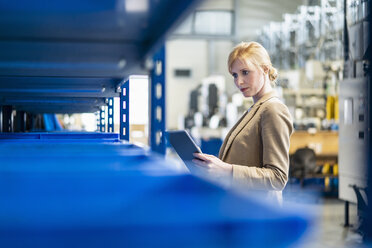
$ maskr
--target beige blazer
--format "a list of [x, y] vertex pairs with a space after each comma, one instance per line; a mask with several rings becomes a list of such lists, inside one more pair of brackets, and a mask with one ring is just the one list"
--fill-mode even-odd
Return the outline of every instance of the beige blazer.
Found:
[[256, 190], [270, 190], [281, 191], [285, 186], [288, 180], [289, 166], [289, 154], [290, 136], [293, 131], [292, 119], [287, 107], [279, 99], [273, 91], [264, 96], [254, 104], [250, 110], [246, 112], [230, 131], [226, 137], [222, 145], [219, 153], [219, 157], [222, 161], [233, 164], [232, 181], [233, 185]]

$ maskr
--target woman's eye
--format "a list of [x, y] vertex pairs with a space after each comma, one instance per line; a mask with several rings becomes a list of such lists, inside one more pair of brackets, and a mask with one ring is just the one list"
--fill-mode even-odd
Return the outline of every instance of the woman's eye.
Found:
[[233, 78], [235, 78], [235, 79], [239, 76], [235, 73], [232, 74]]
[[243, 70], [242, 73], [244, 75], [248, 75], [249, 73], [249, 71], [245, 70]]

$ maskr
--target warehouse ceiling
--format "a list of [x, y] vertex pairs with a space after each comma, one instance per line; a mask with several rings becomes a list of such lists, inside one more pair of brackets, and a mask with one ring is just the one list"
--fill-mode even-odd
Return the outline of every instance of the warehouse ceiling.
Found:
[[[294, 14], [299, 6], [306, 4], [307, 0], [275, 0], [277, 1], [269, 0], [205, 0], [198, 6], [196, 11], [227, 11], [235, 13], [235, 18], [232, 29], [234, 30], [233, 34], [221, 35], [215, 38], [219, 38], [232, 39], [236, 41], [245, 40], [251, 40], [256, 38], [256, 32], [271, 22], [280, 22], [284, 21], [283, 14], [289, 13]], [[186, 36], [190, 37], [199, 38], [204, 36], [194, 31], [186, 31], [189, 29], [193, 29], [190, 26], [192, 22], [193, 16], [191, 16], [182, 24], [180, 29], [186, 32]], [[226, 25], [222, 20], [217, 18], [217, 20], [205, 19], [204, 22], [196, 24], [206, 26], [211, 25], [210, 28], [216, 28], [220, 30]], [[207, 38], [213, 38], [213, 37], [207, 35]]]
[[236, 26], [236, 31], [237, 39], [242, 40], [248, 40], [255, 39], [256, 35], [256, 32], [266, 25], [273, 21], [278, 22], [283, 22], [283, 14], [287, 13], [294, 14], [299, 6], [304, 4], [304, 0], [274, 0], [276, 1], [268, 0], [236, 0], [236, 15], [237, 19]]

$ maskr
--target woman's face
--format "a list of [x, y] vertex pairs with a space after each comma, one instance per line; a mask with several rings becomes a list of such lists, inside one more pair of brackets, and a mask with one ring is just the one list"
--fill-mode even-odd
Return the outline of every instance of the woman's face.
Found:
[[259, 98], [263, 94], [265, 82], [264, 72], [258, 68], [248, 61], [244, 61], [237, 59], [232, 63], [231, 69], [231, 73], [234, 79], [234, 82], [237, 87], [242, 93], [246, 97], [250, 97]]

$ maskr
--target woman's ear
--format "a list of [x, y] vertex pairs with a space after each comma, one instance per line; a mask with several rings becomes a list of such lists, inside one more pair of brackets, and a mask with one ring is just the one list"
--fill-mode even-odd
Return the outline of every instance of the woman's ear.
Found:
[[269, 73], [269, 69], [268, 66], [262, 66], [262, 67], [264, 74], [268, 74]]

